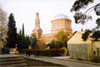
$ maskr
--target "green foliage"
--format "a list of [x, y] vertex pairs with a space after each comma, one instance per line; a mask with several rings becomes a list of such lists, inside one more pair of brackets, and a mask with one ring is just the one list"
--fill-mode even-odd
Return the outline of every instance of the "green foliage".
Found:
[[30, 38], [31, 37], [28, 36], [24, 37], [24, 39], [25, 43], [24, 41], [24, 47], [27, 48], [28, 48], [28, 47], [30, 44]]
[[88, 37], [92, 31], [88, 30], [86, 30], [85, 33], [82, 34], [82, 38], [85, 42], [88, 38]]
[[68, 32], [65, 32], [63, 30], [59, 31], [55, 36], [55, 40], [56, 39], [58, 45], [59, 43], [60, 47], [64, 47], [63, 46], [67, 47], [67, 42], [69, 34]]
[[24, 33], [24, 23], [22, 26], [22, 32], [20, 31], [18, 35], [17, 33], [17, 45], [18, 49], [21, 49], [19, 50], [23, 49], [27, 49], [30, 44], [30, 37], [29, 36], [25, 36]]
[[98, 4], [94, 6], [94, 10], [96, 13], [96, 15], [100, 16], [100, 3], [98, 3]]
[[11, 13], [9, 17], [8, 28], [7, 36], [8, 36], [6, 40], [7, 40], [7, 47], [12, 48], [14, 48], [16, 43], [16, 38], [17, 40], [16, 36], [17, 37], [16, 29], [17, 31], [16, 26], [16, 24], [14, 19], [14, 15]]
[[22, 49], [22, 47], [23, 43], [21, 34], [17, 34], [17, 47], [18, 49]]
[[37, 43], [37, 39], [35, 35], [33, 33], [31, 38], [32, 48], [35, 48]]
[[[49, 56], [63, 56], [65, 52], [65, 49], [60, 48], [58, 49], [54, 48], [56, 49], [47, 49], [49, 50], [45, 49], [32, 49], [29, 51], [33, 54], [37, 52], [38, 53], [40, 54], [38, 55]], [[22, 52], [25, 53], [26, 53], [27, 50], [28, 52], [28, 49], [23, 49]]]
[[[86, 10], [85, 11], [84, 13], [80, 12], [80, 8], [81, 10], [82, 8], [87, 6], [89, 3], [93, 3], [94, 0], [77, 0], [74, 2], [74, 6], [73, 4], [71, 11], [75, 11], [74, 20], [75, 18], [75, 23], [80, 23], [84, 24], [88, 19], [92, 19], [93, 18], [86, 13], [91, 12], [92, 9], [94, 9], [94, 13], [95, 12], [97, 16], [100, 16], [100, 3], [97, 4], [91, 7]], [[99, 19], [98, 18], [96, 22], [97, 24], [97, 29], [99, 24], [100, 27]]]
[[24, 23], [22, 26], [22, 36], [24, 36]]
[[[100, 16], [100, 3], [97, 4], [87, 9], [84, 13], [80, 12], [79, 13], [80, 9], [83, 9], [81, 8], [86, 7], [89, 3], [93, 3], [94, 0], [77, 0], [74, 2], [74, 6], [73, 4], [71, 11], [75, 11], [74, 20], [75, 18], [75, 23], [80, 23], [84, 24], [86, 21], [87, 20], [92, 18], [90, 15], [89, 17], [87, 13], [91, 10], [94, 9], [94, 13], [95, 12], [97, 16]], [[83, 33], [82, 37], [84, 41], [86, 41], [88, 37], [91, 32], [93, 33], [94, 34], [90, 36], [96, 40], [98, 40], [99, 37], [100, 39], [99, 35], [100, 37], [99, 33], [100, 34], [98, 31], [95, 30], [100, 28], [100, 19], [99, 17], [96, 21], [97, 26], [95, 26], [97, 27], [92, 30], [93, 31], [87, 30], [86, 29], [85, 33]]]
[[100, 19], [99, 17], [96, 21], [97, 27], [100, 27]]
[[37, 40], [35, 36], [34, 37], [33, 39], [31, 35], [31, 37], [27, 36], [23, 36], [23, 34], [17, 34], [17, 42], [18, 46], [17, 44], [18, 49], [21, 49], [19, 50], [24, 49], [28, 49], [28, 46], [31, 45], [32, 45], [32, 49], [33, 47], [34, 49], [37, 42]]
[[30, 44], [30, 41], [29, 36], [25, 36], [25, 38], [23, 35], [17, 34], [17, 45], [18, 49], [27, 49]]
[[92, 35], [91, 37], [96, 41], [98, 41], [98, 40], [100, 37], [100, 31], [95, 31]]
[[[82, 38], [85, 42], [87, 40], [89, 36], [93, 39], [93, 40], [98, 41], [100, 38], [100, 31], [95, 31], [87, 30], [82, 34]], [[90, 32], [92, 35], [90, 36]]]
[[74, 6], [73, 4], [71, 11], [75, 11], [79, 10], [84, 7], [88, 5], [91, 1], [92, 4], [94, 0], [77, 0], [74, 2]]
[[59, 46], [55, 44], [57, 43], [55, 42], [57, 41], [53, 40], [51, 42], [47, 44], [47, 47], [51, 48], [49, 49], [57, 48]]

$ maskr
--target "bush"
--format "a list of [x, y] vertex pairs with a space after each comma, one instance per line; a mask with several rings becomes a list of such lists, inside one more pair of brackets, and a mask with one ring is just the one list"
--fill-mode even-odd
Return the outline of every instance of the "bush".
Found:
[[32, 52], [30, 53], [32, 54], [39, 53], [39, 55], [44, 56], [62, 56], [64, 54], [65, 50], [63, 49], [50, 49], [46, 50], [34, 49], [30, 50], [26, 49], [24, 49], [23, 48], [22, 53], [26, 53], [28, 51]]

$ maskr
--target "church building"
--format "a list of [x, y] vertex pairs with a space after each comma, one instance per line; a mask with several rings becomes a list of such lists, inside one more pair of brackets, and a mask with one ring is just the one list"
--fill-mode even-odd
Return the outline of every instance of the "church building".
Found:
[[36, 38], [40, 38], [42, 34], [42, 29], [40, 27], [40, 22], [39, 17], [39, 13], [36, 13], [35, 26], [34, 31], [33, 29], [32, 34], [35, 34]]
[[52, 25], [51, 32], [50, 34], [42, 34], [43, 31], [42, 30], [40, 27], [39, 14], [40, 13], [36, 13], [35, 26], [34, 31], [33, 29], [32, 34], [36, 34], [34, 35], [39, 39], [44, 39], [45, 42], [48, 43], [53, 39], [55, 38], [53, 36], [58, 32], [62, 30], [71, 34], [72, 34], [71, 21], [68, 16], [67, 16], [63, 14], [59, 14], [52, 19], [51, 22]]
[[61, 30], [66, 31], [64, 32], [72, 33], [71, 25], [71, 21], [68, 16], [67, 16], [63, 14], [58, 14], [58, 15], [54, 17], [52, 21], [51, 20], [52, 26], [51, 33], [56, 33]]

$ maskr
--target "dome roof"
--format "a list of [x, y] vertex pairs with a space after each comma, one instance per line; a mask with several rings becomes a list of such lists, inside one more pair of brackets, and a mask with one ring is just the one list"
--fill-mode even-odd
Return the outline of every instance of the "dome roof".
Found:
[[60, 19], [69, 19], [69, 20], [71, 19], [67, 16], [63, 14], [60, 14], [56, 15], [53, 19], [53, 20]]

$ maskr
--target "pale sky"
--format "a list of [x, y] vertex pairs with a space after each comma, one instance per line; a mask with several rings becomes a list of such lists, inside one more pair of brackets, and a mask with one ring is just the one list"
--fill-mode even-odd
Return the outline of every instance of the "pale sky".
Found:
[[[93, 18], [91, 22], [91, 20], [88, 22], [83, 26], [80, 24], [75, 24], [74, 21], [74, 17], [73, 19], [74, 12], [70, 12], [70, 10], [75, 0], [0, 0], [0, 6], [6, 11], [8, 16], [9, 16], [10, 13], [13, 13], [15, 18], [17, 30], [19, 31], [22, 27], [23, 22], [24, 24], [25, 30], [25, 34], [29, 35], [32, 34], [32, 30], [34, 29], [35, 25], [35, 13], [39, 12], [37, 13], [39, 13], [40, 22], [40, 26], [42, 29], [44, 34], [47, 34], [51, 32], [51, 21], [55, 15], [56, 16], [58, 14], [64, 14], [68, 16], [72, 21], [72, 28], [73, 32], [76, 31], [81, 31], [79, 30], [83, 27], [85, 29], [91, 29], [96, 26], [95, 22], [96, 18], [96, 16], [93, 10], [90, 14], [91, 15], [93, 15], [94, 20]], [[98, 3], [100, 3], [100, 0], [95, 0], [94, 4], [90, 4], [89, 7], [90, 7]]]

